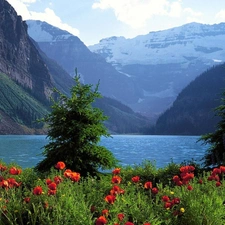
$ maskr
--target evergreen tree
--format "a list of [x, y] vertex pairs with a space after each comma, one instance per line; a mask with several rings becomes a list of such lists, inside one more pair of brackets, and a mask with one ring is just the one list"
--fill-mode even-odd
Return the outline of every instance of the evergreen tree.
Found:
[[[218, 122], [216, 130], [214, 133], [210, 133], [202, 136], [199, 140], [204, 141], [205, 144], [210, 144], [210, 147], [207, 152], [204, 158], [205, 158], [205, 165], [207, 166], [216, 165], [220, 165], [225, 164], [225, 98], [221, 98], [222, 103], [220, 106], [215, 109], [216, 113], [216, 115], [220, 117], [222, 119]], [[223, 96], [225, 97], [225, 90], [222, 95]]]
[[59, 95], [58, 100], [53, 100], [52, 112], [46, 116], [43, 121], [49, 123], [49, 129], [48, 133], [49, 143], [44, 146], [44, 150], [42, 154], [46, 157], [36, 165], [36, 169], [41, 172], [49, 171], [58, 161], [64, 161], [67, 167], [72, 170], [80, 173], [85, 176], [88, 174], [95, 175], [99, 169], [110, 169], [116, 166], [117, 161], [111, 152], [104, 147], [98, 145], [101, 136], [109, 137], [110, 136], [106, 128], [103, 123], [107, 118], [100, 109], [92, 107], [92, 104], [96, 98], [102, 97], [98, 91], [98, 84], [94, 90], [92, 90], [92, 85], [82, 85], [79, 80], [79, 76], [76, 75], [75, 80], [76, 84], [71, 89], [71, 98], [55, 90]]

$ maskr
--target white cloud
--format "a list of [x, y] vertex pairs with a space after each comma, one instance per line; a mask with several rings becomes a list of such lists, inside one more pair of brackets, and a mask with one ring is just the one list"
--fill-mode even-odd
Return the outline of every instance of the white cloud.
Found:
[[39, 12], [29, 11], [26, 3], [33, 3], [37, 0], [8, 0], [8, 1], [14, 8], [17, 12], [17, 14], [22, 16], [23, 20], [28, 20], [28, 19], [45, 21], [50, 24], [64, 30], [66, 30], [76, 36], [79, 36], [79, 30], [75, 28], [74, 28], [67, 24], [62, 22], [60, 18], [61, 17], [58, 17], [52, 9], [48, 8], [45, 9], [44, 12]]
[[204, 13], [195, 11], [191, 8], [186, 8], [183, 10], [186, 18], [186, 22], [188, 23], [193, 22], [201, 22], [199, 23], [203, 22], [201, 18], [202, 18], [203, 14]]
[[93, 9], [99, 9], [97, 8], [104, 10], [109, 9], [113, 9], [115, 15], [118, 20], [134, 28], [140, 28], [144, 26], [145, 26], [147, 20], [154, 16], [155, 15], [164, 15], [166, 14], [166, 10], [165, 8], [169, 5], [168, 0], [131, 0], [99, 0], [99, 2], [94, 3], [92, 6]]
[[166, 0], [112, 0], [98, 0], [98, 2], [94, 3], [92, 6], [93, 9], [102, 9], [100, 10], [112, 9], [117, 19], [122, 22], [134, 28], [140, 28], [145, 26], [147, 21], [154, 16], [159, 16], [176, 17], [178, 18], [182, 16], [182, 12], [183, 10], [181, 4], [181, 0], [172, 1]]
[[224, 9], [222, 10], [221, 10], [217, 13], [215, 17], [217, 21], [217, 22], [221, 22], [225, 20], [225, 9]]

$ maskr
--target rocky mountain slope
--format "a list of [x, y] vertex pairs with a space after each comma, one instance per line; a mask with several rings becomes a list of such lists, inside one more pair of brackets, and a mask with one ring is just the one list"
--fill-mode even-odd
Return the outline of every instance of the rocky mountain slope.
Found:
[[225, 90], [225, 63], [214, 67], [206, 71], [199, 76], [186, 87], [182, 91], [178, 96], [174, 103], [172, 107], [168, 109], [165, 113], [160, 116], [157, 122], [155, 127], [154, 134], [177, 135], [202, 135], [210, 132], [214, 132], [217, 124], [220, 118], [216, 117], [214, 109], [221, 105], [222, 94]]
[[[75, 84], [73, 78], [58, 64], [53, 60], [47, 57], [45, 53], [39, 48], [38, 44], [27, 35], [27, 25], [6, 0], [0, 0], [0, 134], [38, 134], [46, 132], [43, 124], [34, 122], [38, 119], [49, 113], [50, 107], [50, 103], [49, 99], [52, 93], [52, 88], [55, 87], [65, 94], [69, 95], [71, 86]], [[104, 105], [105, 112], [109, 111], [114, 113], [115, 117], [111, 117], [107, 122], [107, 127], [112, 128], [111, 132], [124, 132], [135, 133], [141, 131], [148, 123], [147, 119], [134, 113], [131, 109], [127, 111], [126, 107], [118, 102], [113, 103], [103, 98], [102, 102], [97, 105]], [[116, 121], [121, 121], [113, 127]], [[126, 120], [122, 119], [126, 116]]]
[[183, 26], [156, 32], [151, 32], [146, 35], [141, 35], [131, 39], [127, 39], [123, 37], [112, 37], [101, 40], [98, 44], [88, 47], [91, 51], [100, 55], [105, 58], [107, 62], [112, 64], [118, 71], [124, 74], [136, 83], [142, 94], [136, 103], [130, 105], [133, 109], [150, 114], [158, 115], [171, 106], [174, 101], [182, 89], [203, 72], [214, 65], [217, 65], [225, 61], [225, 47], [224, 43], [225, 37], [225, 23], [210, 25], [195, 23], [190, 23]]
[[139, 90], [138, 89], [133, 81], [123, 74], [118, 72], [111, 64], [106, 62], [104, 58], [103, 58], [97, 54], [91, 52], [83, 43], [78, 37], [74, 36], [66, 31], [61, 30], [46, 23], [47, 22], [35, 21], [26, 21], [28, 25], [28, 32], [31, 37], [37, 42], [41, 50], [50, 58], [54, 60], [68, 73], [72, 76], [74, 76], [75, 67], [77, 68], [81, 76], [84, 83], [91, 84], [96, 84], [100, 81], [99, 91], [100, 91], [102, 95], [116, 99], [121, 101], [124, 103], [129, 104], [133, 102], [136, 102], [139, 94]]

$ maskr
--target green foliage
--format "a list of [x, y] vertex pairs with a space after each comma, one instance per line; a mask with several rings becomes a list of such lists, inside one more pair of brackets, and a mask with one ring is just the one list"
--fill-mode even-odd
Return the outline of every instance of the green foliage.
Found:
[[[205, 144], [209, 144], [210, 146], [207, 153], [204, 158], [205, 158], [205, 164], [206, 166], [215, 165], [220, 165], [224, 163], [225, 163], [225, 98], [222, 97], [221, 102], [222, 100], [222, 104], [218, 107], [215, 109], [216, 113], [216, 115], [220, 117], [220, 121], [218, 122], [216, 131], [215, 132], [206, 134], [202, 136], [200, 140], [204, 141]], [[221, 95], [225, 97], [225, 92]]]
[[43, 105], [34, 98], [27, 92], [23, 88], [18, 85], [7, 76], [1, 73], [0, 74], [0, 98], [1, 102], [0, 107], [0, 111], [2, 111], [12, 118], [15, 121], [20, 124], [25, 125], [32, 128], [40, 128], [44, 125], [36, 122], [36, 120], [41, 118], [46, 115], [49, 111], [48, 112], [48, 107]]
[[176, 135], [201, 135], [205, 133], [214, 132], [216, 125], [220, 119], [214, 115], [213, 109], [220, 104], [220, 95], [222, 90], [225, 86], [225, 82], [224, 75], [225, 64], [224, 64], [213, 67], [200, 75], [185, 88], [181, 91], [177, 98], [174, 102], [172, 107], [165, 111], [158, 119], [155, 128], [155, 134]]
[[52, 111], [49, 115], [44, 118], [44, 121], [48, 123], [50, 128], [48, 132], [49, 143], [45, 147], [43, 154], [46, 158], [37, 165], [36, 169], [41, 172], [49, 171], [58, 161], [63, 161], [72, 169], [79, 172], [84, 175], [90, 174], [92, 175], [96, 174], [99, 169], [109, 169], [116, 165], [117, 160], [116, 160], [111, 152], [104, 147], [98, 145], [101, 136], [109, 137], [110, 136], [106, 128], [103, 123], [107, 118], [100, 109], [92, 107], [92, 103], [101, 96], [98, 90], [98, 84], [94, 90], [92, 90], [92, 85], [81, 85], [78, 75], [75, 78], [76, 85], [71, 88], [71, 98], [59, 92], [59, 99], [53, 102]]
[[[13, 174], [9, 171], [13, 166], [15, 171], [20, 168], [15, 164], [7, 165], [0, 161], [1, 174], [0, 187], [0, 225], [24, 225], [26, 224], [35, 225], [39, 224], [44, 225], [69, 225], [73, 224], [80, 225], [96, 225], [105, 223], [96, 223], [97, 219], [102, 215], [107, 221], [107, 225], [121, 224], [125, 224], [129, 221], [132, 225], [143, 225], [147, 224], [158, 225], [218, 225], [225, 224], [224, 207], [225, 194], [224, 179], [225, 167], [218, 168], [210, 172], [204, 172], [179, 186], [167, 182], [162, 179], [154, 184], [152, 174], [157, 175], [162, 174], [172, 181], [173, 175], [181, 175], [181, 166], [171, 163], [164, 168], [156, 169], [153, 163], [145, 161], [138, 166], [121, 168], [120, 172], [116, 176], [121, 177], [121, 182], [113, 184], [112, 179], [116, 174], [103, 174], [98, 177], [82, 177], [76, 181], [72, 181], [69, 177], [65, 176], [66, 169], [60, 170], [52, 169], [47, 177], [39, 177], [37, 173], [32, 169], [26, 169], [17, 174]], [[115, 201], [111, 203], [105, 200], [108, 195], [115, 197]], [[217, 176], [219, 181], [213, 180], [209, 180], [213, 173]], [[145, 188], [145, 182], [152, 182], [152, 188]], [[131, 179], [136, 176], [140, 176], [140, 180], [135, 182]], [[42, 191], [38, 193], [34, 191], [38, 186]], [[116, 190], [120, 192], [112, 194], [111, 190]], [[153, 192], [153, 188], [157, 188], [158, 192]], [[124, 216], [119, 220], [118, 214]], [[66, 168], [70, 169], [67, 165]]]

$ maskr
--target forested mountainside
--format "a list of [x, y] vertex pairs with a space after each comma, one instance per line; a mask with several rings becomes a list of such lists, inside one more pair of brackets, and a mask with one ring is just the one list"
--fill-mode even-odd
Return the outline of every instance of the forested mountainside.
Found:
[[[50, 97], [53, 93], [52, 89], [55, 87], [64, 94], [70, 95], [70, 89], [75, 83], [72, 77], [53, 60], [48, 58], [40, 49], [37, 44], [27, 35], [27, 25], [11, 6], [6, 0], [0, 0], [0, 87], [0, 134], [37, 134], [46, 133], [46, 129], [42, 123], [37, 123], [36, 120], [41, 118], [50, 111]], [[106, 124], [109, 129], [113, 127], [113, 132], [123, 132], [136, 133], [144, 126], [148, 124], [148, 120], [132, 112], [123, 111], [125, 106], [119, 103], [120, 108], [115, 106], [113, 109], [115, 117], [110, 117]], [[104, 108], [105, 112], [111, 112], [112, 106], [107, 104], [103, 97]], [[133, 126], [133, 124], [139, 124], [140, 126]], [[126, 120], [124, 120], [124, 113], [126, 116]], [[119, 126], [124, 127], [121, 130]], [[118, 119], [121, 122], [117, 123]]]
[[215, 114], [214, 109], [220, 105], [221, 103], [222, 92], [225, 91], [225, 64], [221, 64], [210, 69], [203, 73], [199, 76], [193, 81], [180, 93], [170, 109], [166, 110], [159, 118], [156, 124], [154, 131], [155, 134], [178, 135], [201, 135], [215, 130], [217, 123], [219, 119]]

